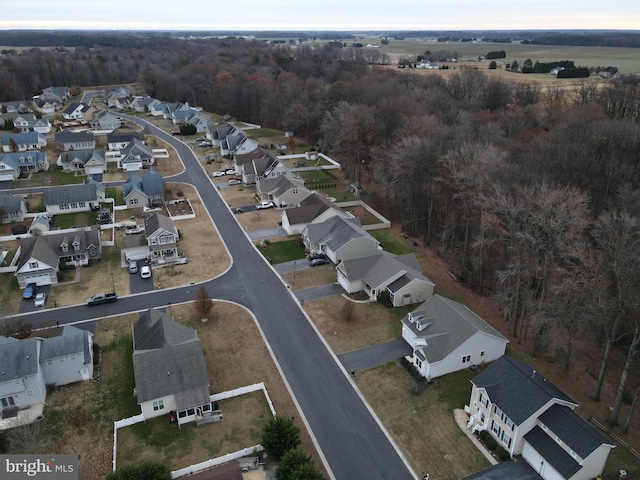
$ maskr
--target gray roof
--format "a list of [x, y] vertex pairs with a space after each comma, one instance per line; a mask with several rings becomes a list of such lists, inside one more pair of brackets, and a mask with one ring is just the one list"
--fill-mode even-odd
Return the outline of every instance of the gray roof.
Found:
[[28, 132], [24, 133], [11, 133], [2, 135], [2, 145], [9, 145], [12, 138], [18, 145], [25, 144], [37, 144], [46, 139], [46, 138], [43, 134], [36, 132]]
[[50, 187], [45, 190], [43, 197], [44, 206], [76, 202], [85, 202], [96, 201], [98, 198], [98, 191], [104, 192], [104, 186], [100, 183], [96, 182], [90, 178], [86, 183], [78, 185], [67, 185]]
[[303, 188], [304, 182], [301, 178], [295, 177], [291, 177], [287, 175], [279, 175], [281, 176], [264, 178], [259, 180], [259, 189], [262, 194], [268, 194], [276, 196], [279, 196], [294, 188]]
[[39, 339], [34, 337], [21, 340], [12, 339], [0, 341], [0, 383], [6, 382], [22, 378], [26, 376], [38, 373], [38, 345]]
[[234, 126], [226, 122], [221, 122], [212, 129], [210, 129], [212, 139], [217, 140], [221, 140], [231, 133], [235, 128]]
[[560, 445], [538, 426], [536, 426], [523, 437], [553, 468], [561, 474], [563, 478], [570, 478], [583, 468], [582, 466], [565, 451]]
[[[504, 341], [506, 345], [508, 340], [477, 315], [464, 305], [439, 295], [434, 295], [429, 298], [402, 320], [403, 324], [413, 332], [417, 337], [426, 339], [428, 345], [420, 348], [424, 358], [431, 363], [438, 362], [445, 358], [461, 345], [480, 332]], [[422, 328], [418, 330], [418, 323]]]
[[[31, 258], [36, 259], [47, 265], [54, 267], [58, 265], [60, 258], [76, 252], [71, 247], [67, 252], [63, 252], [61, 246], [63, 242], [69, 244], [79, 240], [79, 249], [77, 252], [88, 254], [89, 259], [93, 260], [101, 258], [100, 237], [100, 231], [96, 229], [78, 229], [70, 232], [45, 234], [31, 237], [25, 237], [20, 239], [21, 254], [18, 264], [18, 272]], [[93, 245], [96, 249], [94, 257], [88, 249]]]
[[288, 208], [285, 212], [291, 225], [296, 225], [311, 222], [321, 214], [331, 208], [341, 213], [343, 213], [337, 205], [329, 200], [325, 197], [317, 192], [313, 192], [313, 193], [301, 201], [298, 207], [294, 208]]
[[55, 134], [54, 138], [56, 142], [65, 144], [74, 143], [82, 143], [95, 141], [95, 138], [92, 132], [88, 131], [74, 132], [70, 130], [64, 130], [63, 132]]
[[393, 285], [399, 278], [406, 277], [404, 285], [416, 279], [433, 284], [430, 280], [421, 273], [419, 264], [414, 254], [409, 254], [401, 256], [396, 256], [388, 252], [381, 251], [372, 255], [343, 261], [341, 269], [347, 279], [352, 280], [363, 279], [367, 284], [373, 288], [377, 288], [382, 285], [390, 279], [397, 276], [389, 285]]
[[160, 229], [176, 234], [177, 232], [172, 220], [168, 217], [161, 214], [155, 213], [144, 218], [145, 233], [145, 237], [149, 238], [148, 237]]
[[547, 403], [554, 399], [570, 404], [577, 405], [573, 400], [544, 377], [528, 365], [513, 358], [503, 355], [471, 380], [476, 387], [485, 389], [492, 403], [498, 405], [515, 424], [519, 425], [526, 420]]
[[0, 192], [0, 207], [3, 207], [5, 212], [14, 212], [21, 211], [24, 203], [24, 199], [20, 197], [15, 196], [5, 192]]
[[43, 339], [40, 352], [40, 361], [80, 352], [84, 353], [84, 364], [92, 362], [92, 357], [90, 351], [90, 332], [67, 325], [62, 328], [55, 337]]
[[115, 143], [130, 142], [134, 139], [142, 140], [144, 136], [140, 133], [133, 132], [135, 133], [120, 133], [116, 134], [112, 133], [107, 134], [107, 143]]
[[540, 415], [539, 420], [546, 426], [575, 452], [581, 457], [585, 458], [592, 453], [603, 444], [613, 445], [613, 443], [601, 434], [593, 427], [572, 409], [562, 405], [555, 404]]
[[59, 156], [61, 164], [67, 164], [71, 163], [75, 161], [80, 161], [84, 165], [91, 160], [98, 160], [101, 164], [106, 165], [107, 163], [105, 155], [104, 149], [96, 149], [94, 150], [79, 150], [64, 152]]
[[133, 360], [137, 399], [139, 403], [174, 394], [178, 411], [209, 402], [209, 381], [201, 343], [195, 331], [175, 322], [169, 315], [149, 308], [134, 325], [134, 347]]
[[134, 137], [121, 151], [121, 156], [130, 155], [135, 155], [152, 156], [153, 154], [152, 149], [150, 148], [139, 139]]
[[334, 251], [348, 243], [350, 241], [357, 238], [367, 238], [378, 244], [380, 243], [363, 229], [358, 218], [354, 218], [346, 219], [341, 216], [334, 216], [321, 223], [310, 224], [306, 226], [308, 240], [312, 243], [325, 245]]
[[83, 109], [84, 105], [79, 103], [71, 103], [63, 112], [63, 114], [71, 114], [75, 112], [79, 107]]

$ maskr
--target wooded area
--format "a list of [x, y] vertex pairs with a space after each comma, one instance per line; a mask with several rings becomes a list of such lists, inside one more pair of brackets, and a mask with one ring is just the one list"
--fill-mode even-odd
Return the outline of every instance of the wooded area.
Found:
[[[342, 163], [345, 176], [367, 187], [367, 201], [411, 235], [418, 236], [448, 258], [456, 275], [473, 289], [498, 297], [515, 342], [533, 339], [532, 355], [552, 357], [570, 371], [573, 365], [573, 342], [586, 340], [606, 346], [593, 398], [599, 400], [604, 379], [613, 375], [620, 378], [618, 393], [609, 421], [618, 425], [622, 402], [640, 396], [640, 377], [634, 374], [640, 342], [640, 185], [638, 171], [640, 160], [640, 85], [637, 79], [605, 84], [572, 82], [570, 87], [543, 87], [534, 82], [513, 84], [487, 76], [480, 70], [459, 70], [446, 80], [437, 74], [427, 75], [380, 67], [390, 61], [380, 50], [347, 47], [335, 41], [319, 47], [278, 45], [233, 38], [197, 40], [148, 38], [134, 47], [74, 47], [48, 51], [36, 49], [0, 58], [0, 96], [2, 101], [27, 99], [50, 85], [81, 86], [141, 83], [149, 96], [168, 101], [182, 101], [266, 127], [292, 131]], [[622, 371], [608, 371], [612, 349], [623, 349], [627, 358]]]

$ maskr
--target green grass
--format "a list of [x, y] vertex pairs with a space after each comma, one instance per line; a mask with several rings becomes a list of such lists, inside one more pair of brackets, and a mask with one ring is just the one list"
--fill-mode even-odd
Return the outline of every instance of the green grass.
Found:
[[311, 170], [309, 171], [304, 171], [298, 173], [301, 178], [305, 181], [305, 185], [311, 186], [312, 188], [313, 183], [327, 183], [337, 181], [332, 177], [324, 170]]
[[87, 226], [96, 224], [97, 214], [96, 212], [79, 212], [77, 213], [72, 213], [59, 215], [55, 215], [55, 227], [62, 229], [73, 228], [74, 226], [85, 225]]
[[372, 236], [378, 240], [385, 251], [389, 252], [396, 255], [401, 255], [413, 252], [413, 249], [409, 246], [391, 230], [386, 229], [384, 230], [374, 230], [369, 232]]
[[304, 246], [300, 246], [297, 240], [286, 240], [286, 241], [270, 243], [266, 248], [257, 247], [258, 249], [271, 264], [276, 264], [305, 258], [305, 253]]
[[123, 191], [121, 188], [115, 187], [106, 187], [105, 190], [106, 197], [115, 199], [115, 205], [124, 205], [124, 198]]
[[250, 138], [260, 138], [273, 137], [284, 136], [283, 132], [271, 129], [261, 128], [256, 129], [252, 129], [244, 130], [244, 133]]
[[99, 393], [96, 397], [95, 411], [115, 409], [117, 414], [115, 418], [126, 418], [141, 413], [133, 393], [135, 386], [132, 355], [133, 351], [132, 335], [124, 335], [118, 337], [108, 345], [102, 346], [103, 353], [116, 352], [121, 362], [117, 377], [99, 384]]

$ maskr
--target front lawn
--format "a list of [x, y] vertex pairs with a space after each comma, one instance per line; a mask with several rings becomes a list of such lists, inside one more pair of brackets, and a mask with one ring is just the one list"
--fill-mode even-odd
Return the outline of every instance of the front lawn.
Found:
[[288, 240], [286, 241], [276, 242], [270, 243], [264, 248], [260, 246], [257, 247], [264, 257], [272, 264], [276, 264], [305, 258], [305, 249], [303, 244], [297, 240]]
[[392, 229], [385, 229], [383, 230], [374, 230], [369, 232], [372, 236], [378, 240], [384, 250], [396, 255], [403, 255], [409, 253], [415, 252], [415, 248], [413, 248]]
[[61, 214], [55, 215], [54, 220], [54, 226], [61, 229], [67, 229], [82, 226], [96, 225], [97, 216], [97, 212], [76, 212], [78, 213]]

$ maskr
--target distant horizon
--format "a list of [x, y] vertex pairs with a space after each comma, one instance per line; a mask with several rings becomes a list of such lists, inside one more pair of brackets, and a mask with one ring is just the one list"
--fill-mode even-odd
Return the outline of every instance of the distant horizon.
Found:
[[13, 2], [6, 6], [0, 19], [0, 30], [74, 30], [127, 31], [351, 31], [419, 31], [592, 30], [626, 30], [637, 31], [640, 24], [640, 3], [626, 0], [611, 0], [604, 4], [587, 3], [576, 0], [521, 0], [517, 2], [506, 0], [492, 0], [488, 2], [473, 0], [432, 0], [426, 4], [423, 0], [397, 0], [391, 4], [374, 0], [324, 0], [293, 4], [287, 0], [225, 2], [213, 5], [205, 0], [188, 0], [180, 4], [164, 0], [130, 2], [126, 0], [111, 0], [108, 5], [97, 3], [78, 4], [67, 2], [60, 4], [46, 0], [32, 0], [28, 2]]

